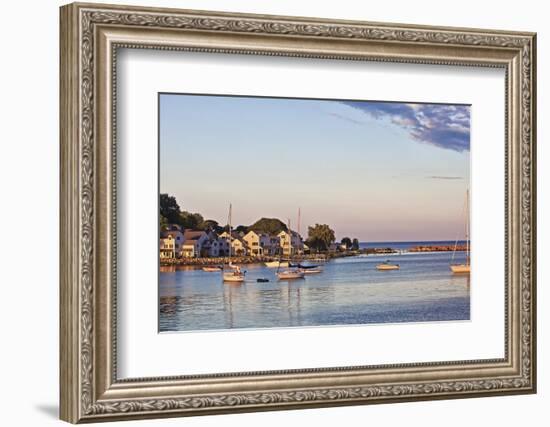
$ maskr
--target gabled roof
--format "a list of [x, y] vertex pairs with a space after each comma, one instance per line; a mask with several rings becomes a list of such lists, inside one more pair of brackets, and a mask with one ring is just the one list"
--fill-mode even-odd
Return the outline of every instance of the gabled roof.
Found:
[[247, 246], [246, 240], [245, 242], [241, 237], [237, 236], [238, 237], [234, 237], [232, 240], [233, 243], [237, 241], [241, 243], [243, 246]]
[[261, 237], [265, 237], [269, 238], [270, 237], [269, 234], [261, 232], [258, 232], [254, 230], [250, 230], [243, 236], [245, 237], [252, 233], [256, 235], [261, 238]]
[[[241, 235], [233, 230], [231, 235], [232, 239], [242, 238], [241, 237]], [[218, 236], [224, 239], [225, 239], [229, 236], [229, 232], [227, 231], [225, 231]]]
[[171, 231], [165, 230], [160, 233], [161, 238], [166, 238], [170, 236], [174, 237], [177, 235], [183, 235], [183, 233], [179, 230], [169, 230]]
[[[281, 234], [289, 235], [287, 230], [281, 230], [277, 235], [277, 236], [281, 236]], [[291, 229], [291, 233], [293, 237], [300, 237], [300, 236], [296, 231], [292, 230]]]
[[203, 231], [186, 230], [184, 233], [184, 238], [186, 241], [189, 240], [197, 240], [201, 237], [206, 235], [207, 234]]

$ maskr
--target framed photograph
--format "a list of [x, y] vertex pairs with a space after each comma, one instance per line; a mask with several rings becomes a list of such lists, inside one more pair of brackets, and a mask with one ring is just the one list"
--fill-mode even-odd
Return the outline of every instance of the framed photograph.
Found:
[[535, 34], [528, 33], [88, 4], [73, 4], [61, 7], [61, 242], [60, 325], [61, 419], [74, 423], [85, 422], [528, 393], [536, 392], [536, 311]]

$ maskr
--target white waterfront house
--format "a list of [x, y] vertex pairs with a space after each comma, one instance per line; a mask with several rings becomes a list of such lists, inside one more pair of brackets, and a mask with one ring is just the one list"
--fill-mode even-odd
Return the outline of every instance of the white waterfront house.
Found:
[[184, 236], [179, 226], [175, 225], [172, 225], [165, 228], [160, 234], [159, 248], [160, 252], [160, 258], [165, 259], [173, 259], [182, 257], [182, 251], [184, 240]]
[[249, 254], [249, 250], [247, 245], [245, 241], [241, 238], [243, 237], [237, 236], [239, 237], [234, 237], [231, 242], [232, 250], [232, 254], [239, 256], [245, 256]]
[[[226, 230], [219, 235], [212, 231], [188, 230], [183, 231], [178, 225], [169, 225], [163, 229], [160, 235], [160, 259], [211, 257], [222, 257], [230, 254], [240, 256], [274, 256], [281, 255], [288, 256], [304, 252], [305, 246], [299, 234], [294, 231], [290, 233], [282, 230], [277, 236], [251, 230], [247, 234], [233, 232], [231, 238]], [[289, 239], [291, 235], [291, 251], [289, 254]], [[231, 252], [229, 249], [231, 244]]]
[[249, 254], [249, 248], [246, 242], [243, 238], [239, 233], [233, 232], [230, 238], [229, 232], [225, 231], [219, 235], [219, 239], [225, 242], [224, 250], [225, 252], [225, 246], [227, 247], [227, 251], [224, 255], [229, 255], [229, 245], [231, 245], [231, 255], [244, 256]]
[[285, 256], [290, 256], [295, 254], [304, 252], [304, 245], [302, 240], [299, 234], [292, 230], [289, 232], [283, 229], [277, 236], [279, 239], [279, 244], [281, 248], [282, 254]]
[[271, 237], [267, 234], [250, 230], [243, 238], [242, 238], [248, 246], [250, 255], [255, 256], [267, 255], [271, 255]]

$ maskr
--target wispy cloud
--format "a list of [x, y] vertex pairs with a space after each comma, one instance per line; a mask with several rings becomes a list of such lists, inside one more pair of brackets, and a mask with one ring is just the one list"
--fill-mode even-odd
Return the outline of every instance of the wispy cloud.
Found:
[[462, 180], [463, 178], [464, 177], [456, 176], [426, 176], [427, 179], [442, 180]]
[[[434, 145], [441, 148], [462, 152], [470, 150], [470, 107], [461, 105], [424, 104], [348, 101], [342, 101], [343, 104], [358, 110], [376, 119], [387, 119], [392, 123], [405, 129], [413, 139]], [[358, 121], [353, 119], [354, 123]], [[343, 116], [339, 114], [335, 116]]]
[[365, 122], [349, 117], [345, 115], [333, 112], [331, 112], [327, 113], [331, 116], [344, 120], [357, 125], [363, 125], [366, 123]]

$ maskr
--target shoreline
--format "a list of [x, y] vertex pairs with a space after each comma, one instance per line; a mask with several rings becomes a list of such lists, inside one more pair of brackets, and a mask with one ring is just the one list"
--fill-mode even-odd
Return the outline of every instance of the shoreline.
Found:
[[[280, 257], [266, 256], [235, 256], [231, 257], [213, 257], [191, 258], [167, 259], [160, 260], [160, 266], [197, 266], [199, 267], [210, 266], [226, 265], [230, 263], [240, 264], [244, 265], [249, 264], [261, 264], [267, 262], [278, 261]], [[360, 253], [348, 254], [336, 254], [332, 255], [326, 254], [306, 255], [299, 257], [295, 257], [291, 258], [291, 262], [308, 261], [313, 261], [323, 259], [323, 261], [327, 261], [332, 258], [360, 255]], [[282, 261], [287, 261], [287, 259], [283, 259]]]
[[[376, 255], [410, 253], [451, 252], [455, 250], [454, 245], [421, 245], [412, 247], [406, 250], [400, 250], [389, 247], [371, 248], [367, 248], [356, 251], [351, 251], [335, 253], [326, 253], [303, 255], [299, 257], [291, 258], [291, 261], [297, 262], [302, 261], [314, 261], [322, 258], [325, 261], [336, 258], [352, 257], [362, 255]], [[235, 256], [231, 257], [213, 257], [166, 259], [160, 259], [160, 267], [181, 266], [195, 266], [199, 267], [225, 265], [232, 263], [244, 265], [251, 264], [261, 264], [266, 262], [277, 261], [280, 257], [268, 256]], [[456, 247], [456, 251], [466, 251], [466, 245], [460, 245]]]

